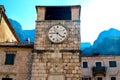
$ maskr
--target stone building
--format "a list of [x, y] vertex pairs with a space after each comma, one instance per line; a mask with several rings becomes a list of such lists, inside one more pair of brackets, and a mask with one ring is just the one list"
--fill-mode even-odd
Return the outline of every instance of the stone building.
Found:
[[82, 56], [82, 63], [81, 61], [82, 65], [81, 65], [82, 67], [82, 80], [120, 80], [120, 56], [118, 55], [99, 55], [97, 56]]
[[81, 54], [79, 49], [80, 47], [79, 42], [80, 44], [80, 6], [40, 6], [36, 6], [37, 13], [36, 28], [36, 35], [34, 45], [33, 58], [32, 71], [31, 80], [71, 80], [79, 80], [81, 77], [81, 71], [80, 58]]
[[0, 80], [81, 80], [81, 64], [80, 66], [81, 59], [80, 44], [79, 46], [80, 40], [80, 11], [81, 7], [79, 6], [36, 6], [37, 13], [36, 28], [35, 42], [33, 43], [25, 42], [21, 42], [14, 29], [13, 28], [6, 15], [5, 12], [4, 6], [0, 6], [0, 56]]
[[1, 5], [0, 8], [0, 80], [28, 80], [29, 78], [30, 72], [29, 68], [31, 63], [30, 64], [31, 57], [30, 57], [32, 53], [33, 48], [33, 44], [29, 43], [24, 43], [20, 42], [20, 40], [8, 19], [5, 13], [5, 9], [4, 6]]

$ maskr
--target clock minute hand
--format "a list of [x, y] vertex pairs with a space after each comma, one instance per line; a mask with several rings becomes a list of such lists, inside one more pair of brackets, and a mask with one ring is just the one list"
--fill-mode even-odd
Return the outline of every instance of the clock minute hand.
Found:
[[48, 33], [51, 34], [57, 34], [55, 33]]

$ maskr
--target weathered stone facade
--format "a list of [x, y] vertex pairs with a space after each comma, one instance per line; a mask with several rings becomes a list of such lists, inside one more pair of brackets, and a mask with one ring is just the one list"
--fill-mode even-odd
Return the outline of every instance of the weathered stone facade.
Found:
[[0, 4], [0, 80], [30, 80], [31, 73], [31, 69], [32, 59], [31, 61], [33, 46], [33, 42], [32, 44], [30, 43], [26, 43], [28, 42], [24, 43], [20, 42], [20, 40], [13, 28], [13, 27], [10, 23], [5, 13], [5, 11], [4, 6], [1, 6]]
[[58, 21], [52, 20], [50, 21], [37, 21], [36, 26], [36, 33], [35, 40], [35, 44], [34, 48], [40, 50], [38, 49], [43, 50], [53, 50], [54, 48], [54, 46], [55, 44], [51, 43], [49, 39], [48, 38], [48, 34], [47, 36], [48, 32], [47, 34], [49, 28], [53, 25], [57, 24], [61, 24], [65, 26], [66, 26], [66, 27], [68, 31], [68, 37], [62, 44], [58, 44], [57, 45], [57, 46], [61, 46], [58, 48], [61, 50], [79, 50], [80, 36], [80, 29], [79, 25], [80, 27], [80, 22], [74, 21], [64, 21], [66, 20]]
[[[81, 80], [81, 60], [80, 44], [79, 46], [80, 40], [80, 6], [68, 6], [71, 10], [71, 20], [45, 20], [45, 12], [46, 6], [38, 6], [37, 8], [36, 6], [37, 12], [36, 31], [35, 40], [34, 44], [29, 42], [20, 42], [20, 40], [13, 28], [4, 12], [0, 13], [0, 15], [3, 14], [0, 17], [0, 33], [4, 35], [0, 35], [0, 80]], [[56, 24], [60, 24], [65, 26], [68, 32], [68, 34], [67, 39], [60, 43], [56, 44], [57, 43], [52, 43], [48, 38], [47, 33], [49, 28], [53, 25], [55, 25]], [[4, 11], [4, 7], [2, 6], [1, 10]], [[62, 7], [66, 7], [66, 6], [62, 6]]]
[[[80, 76], [81, 77], [80, 73], [81, 75], [81, 70], [79, 62], [79, 53], [76, 52], [76, 53], [71, 54], [71, 52], [63, 52], [59, 53], [49, 52], [44, 52], [43, 54], [39, 53], [34, 53], [34, 60], [32, 66], [32, 79], [30, 80], [49, 80], [49, 77], [53, 75], [56, 76], [54, 75], [59, 76], [63, 76], [64, 78], [64, 80], [79, 80]], [[62, 79], [58, 79], [56, 80], [60, 80]]]
[[[88, 78], [85, 80], [89, 80], [90, 77], [91, 79], [92, 80], [98, 80], [98, 78], [101, 78], [103, 80], [113, 80], [110, 78], [114, 78], [114, 80], [119, 80], [120, 78], [120, 56], [116, 55], [103, 55], [105, 56], [101, 55], [99, 56], [83, 56], [82, 59], [82, 63], [81, 61], [82, 65], [81, 63], [82, 69], [82, 77], [84, 78]], [[85, 69], [83, 66], [83, 62], [87, 62], [87, 66], [88, 65]], [[96, 64], [97, 62], [101, 63], [101, 66], [97, 67], [96, 68]], [[93, 70], [94, 66], [96, 69], [96, 71]], [[115, 62], [111, 64], [110, 62]], [[95, 72], [95, 76], [94, 74]]]
[[[6, 45], [5, 42], [3, 46], [3, 43], [0, 43], [0, 80], [2, 80], [4, 78], [12, 78], [12, 80], [29, 80], [30, 76], [30, 67], [31, 63], [30, 59], [31, 61], [32, 49], [34, 49], [30, 46], [25, 48], [24, 46], [26, 45], [20, 47], [20, 45], [14, 46], [14, 43], [9, 43], [9, 46], [7, 42], [7, 46], [4, 45]], [[6, 62], [6, 54], [14, 54], [15, 56], [14, 60], [14, 64], [10, 65], [12, 64], [8, 64], [4, 63]]]
[[[70, 20], [45, 20], [45, 15], [46, 7], [50, 7], [48, 6], [38, 6], [36, 7], [37, 11], [37, 15], [36, 28], [36, 33], [34, 47], [33, 58], [32, 71], [31, 80], [80, 80], [81, 76], [81, 70], [80, 59], [81, 53], [79, 49], [80, 49], [80, 44], [79, 46], [80, 40], [80, 18], [79, 20], [80, 14], [80, 6], [68, 6], [71, 7], [72, 19]], [[66, 28], [68, 32], [68, 35], [66, 40], [64, 40], [64, 42], [57, 44], [56, 43], [52, 43], [48, 38], [48, 32], [47, 34], [49, 28], [57, 24], [64, 25]], [[65, 15], [67, 15], [66, 13]]]

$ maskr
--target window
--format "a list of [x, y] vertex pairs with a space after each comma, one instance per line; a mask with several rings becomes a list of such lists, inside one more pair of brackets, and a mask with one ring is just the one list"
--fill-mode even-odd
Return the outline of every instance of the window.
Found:
[[71, 20], [71, 8], [69, 7], [46, 7], [46, 9], [45, 20]]
[[116, 67], [117, 65], [116, 66], [116, 61], [109, 61], [109, 67]]
[[2, 80], [12, 80], [12, 78], [2, 78]]
[[6, 56], [5, 64], [8, 65], [13, 65], [14, 63], [15, 54], [13, 54], [9, 53], [11, 54], [7, 53]]
[[102, 77], [98, 77], [97, 80], [102, 80]]
[[87, 62], [83, 62], [83, 68], [88, 68], [88, 63]]
[[82, 78], [82, 80], [91, 80], [90, 76], [89, 78]]
[[101, 67], [101, 62], [96, 62], [96, 67]]
[[111, 77], [111, 80], [116, 80], [116, 77]]

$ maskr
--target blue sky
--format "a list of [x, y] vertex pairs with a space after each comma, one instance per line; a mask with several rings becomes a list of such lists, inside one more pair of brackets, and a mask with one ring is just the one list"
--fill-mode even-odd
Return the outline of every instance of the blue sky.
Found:
[[93, 43], [95, 39], [96, 39], [100, 32], [104, 30], [108, 30], [109, 28], [113, 27], [120, 30], [120, 10], [119, 12], [120, 4], [119, 6], [120, 1], [118, 0], [0, 0], [0, 5], [4, 5], [6, 9], [6, 13], [9, 18], [13, 18], [12, 19], [17, 21], [22, 25], [23, 29], [33, 29], [35, 28], [36, 12], [35, 6], [38, 5], [81, 5], [82, 9], [81, 10], [81, 41], [84, 42], [89, 42]]
[[36, 13], [36, 11], [35, 6], [38, 5], [72, 5], [70, 4], [76, 5], [80, 5], [80, 0], [0, 0], [0, 4], [4, 5], [6, 9], [6, 13], [8, 17], [16, 20], [23, 26], [23, 29], [31, 29], [35, 28]]

